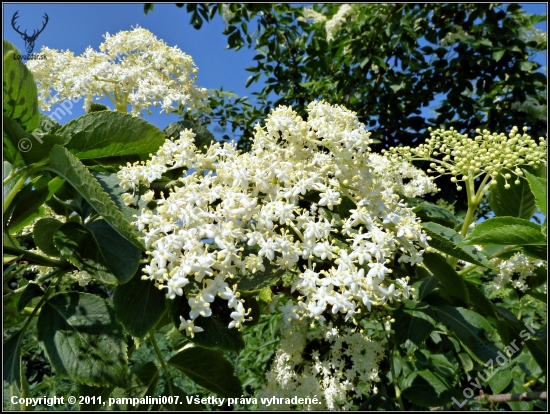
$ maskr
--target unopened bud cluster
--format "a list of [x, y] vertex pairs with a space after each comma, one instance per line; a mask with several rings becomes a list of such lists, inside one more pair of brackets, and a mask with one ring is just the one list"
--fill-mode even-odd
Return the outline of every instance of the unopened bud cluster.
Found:
[[496, 178], [500, 173], [506, 181], [506, 189], [510, 186], [509, 181], [519, 184], [519, 179], [523, 174], [520, 166], [530, 166], [546, 162], [546, 140], [540, 137], [538, 143], [526, 133], [527, 127], [523, 128], [522, 134], [517, 127], [513, 127], [508, 135], [492, 133], [486, 130], [476, 130], [477, 135], [472, 138], [453, 129], [445, 130], [438, 129], [434, 131], [430, 128], [430, 137], [427, 142], [416, 148], [404, 147], [392, 148], [388, 151], [390, 157], [401, 157], [409, 161], [416, 160], [431, 161], [428, 172], [437, 173], [441, 175], [450, 174], [452, 182], [468, 181], [483, 175], [488, 174], [492, 185], [496, 184]]

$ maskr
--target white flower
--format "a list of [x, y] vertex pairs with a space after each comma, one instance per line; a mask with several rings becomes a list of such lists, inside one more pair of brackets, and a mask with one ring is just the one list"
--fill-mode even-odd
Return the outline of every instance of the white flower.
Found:
[[[342, 107], [321, 102], [313, 102], [308, 105], [306, 121], [290, 108], [282, 106], [274, 110], [263, 125], [256, 126], [252, 151], [240, 154], [234, 143], [214, 143], [202, 154], [194, 145], [194, 132], [183, 130], [178, 139], [168, 140], [147, 162], [126, 166], [120, 170], [121, 187], [131, 194], [137, 194], [176, 166], [184, 166], [189, 170], [169, 192], [157, 194], [155, 211], [144, 210], [134, 223], [143, 236], [152, 261], [144, 268], [146, 277], [167, 288], [169, 298], [183, 293], [182, 283], [189, 284], [190, 320], [211, 315], [210, 305], [217, 298], [227, 301], [228, 312], [233, 315], [230, 327], [241, 328], [246, 315], [235, 286], [229, 287], [228, 278], [266, 270], [268, 260], [271, 270], [300, 274], [289, 289], [301, 300], [289, 300], [279, 307], [286, 323], [303, 319], [322, 322], [328, 313], [340, 314], [349, 320], [400, 295], [408, 296], [407, 284], [391, 278], [391, 269], [385, 266], [396, 258], [411, 263], [420, 263], [428, 242], [412, 210], [400, 202], [393, 189], [401, 187], [394, 175], [384, 174], [385, 162], [377, 162], [369, 151], [370, 136], [355, 114]], [[343, 193], [357, 204], [347, 220], [329, 211], [340, 204]], [[298, 270], [300, 257], [308, 265]], [[419, 194], [428, 187], [417, 187], [413, 190]], [[314, 270], [322, 261], [323, 271]], [[406, 161], [400, 161], [404, 171], [408, 165]], [[352, 244], [343, 243], [342, 237], [348, 239]], [[144, 197], [150, 199], [152, 191]]]
[[230, 317], [234, 320], [229, 323], [229, 328], [234, 328], [232, 327], [240, 328], [245, 320], [247, 320], [245, 318], [247, 314], [245, 309], [241, 302], [238, 302], [238, 303], [235, 310], [230, 315]]
[[[159, 106], [168, 113], [178, 110], [180, 105], [190, 109], [205, 109], [207, 105], [207, 89], [195, 86], [197, 69], [191, 57], [182, 52], [178, 47], [169, 47], [147, 30], [138, 26], [131, 31], [122, 31], [114, 35], [105, 34], [105, 42], [99, 46], [99, 52], [89, 48], [80, 56], [76, 56], [70, 51], [59, 51], [43, 47], [40, 53], [47, 57], [43, 60], [31, 60], [27, 64], [37, 82], [41, 109], [49, 110], [51, 106], [68, 98], [74, 101], [84, 96], [85, 109], [89, 108], [94, 99], [108, 96], [113, 102], [117, 110], [126, 112], [127, 105], [131, 105], [132, 114], [137, 115], [153, 106]], [[50, 89], [56, 92], [53, 96]]]
[[183, 290], [182, 288], [188, 284], [189, 280], [185, 278], [181, 277], [177, 278], [178, 277], [172, 277], [167, 283], [165, 287], [167, 287], [168, 291], [167, 295], [170, 299], [174, 299], [176, 295], [181, 296], [183, 295]]
[[185, 334], [190, 337], [193, 338], [195, 333], [198, 332], [202, 332], [205, 330], [202, 328], [194, 325], [193, 321], [192, 320], [188, 320], [186, 321], [181, 315], [180, 317], [181, 323], [179, 329], [181, 331], [185, 331]]
[[193, 319], [197, 318], [198, 316], [209, 317], [212, 313], [210, 307], [210, 303], [204, 300], [203, 296], [198, 296], [195, 298], [190, 298], [188, 302], [191, 309], [189, 313], [190, 318]]

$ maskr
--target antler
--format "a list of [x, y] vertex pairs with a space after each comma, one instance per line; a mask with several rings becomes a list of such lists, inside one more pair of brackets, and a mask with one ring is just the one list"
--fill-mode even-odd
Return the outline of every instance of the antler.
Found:
[[19, 31], [19, 27], [16, 28], [15, 26], [16, 20], [19, 16], [18, 15], [18, 11], [15, 11], [17, 12], [13, 15], [11, 23], [12, 23], [12, 26], [16, 32], [22, 36], [27, 36], [26, 30], [24, 34], [23, 33]]
[[[31, 37], [31, 38], [35, 38], [43, 31], [47, 24], [49, 20], [49, 18], [47, 14], [45, 13], [44, 15], [45, 19], [45, 23], [44, 21], [43, 26], [38, 32], [34, 31], [32, 36]], [[35, 32], [37, 33], [34, 33]]]

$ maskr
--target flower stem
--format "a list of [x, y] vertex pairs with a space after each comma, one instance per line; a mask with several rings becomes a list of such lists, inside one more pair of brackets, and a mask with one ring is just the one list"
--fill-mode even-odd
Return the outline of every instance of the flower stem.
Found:
[[[165, 373], [167, 386], [168, 386], [169, 390], [171, 396], [174, 396], [173, 388], [172, 387], [172, 383], [170, 375], [169, 370], [163, 358], [155, 338], [154, 336], [154, 332], [152, 329], [149, 333], [149, 337], [153, 346], [155, 352], [163, 369]], [[174, 409], [173, 403], [172, 405], [172, 409]]]
[[404, 405], [401, 396], [401, 391], [398, 385], [394, 366], [394, 350], [393, 348], [390, 352], [390, 366], [392, 377], [392, 381], [394, 386], [396, 398], [402, 411], [405, 411]]
[[23, 175], [15, 184], [5, 199], [4, 202], [3, 212], [5, 213], [9, 207], [14, 198], [21, 189], [25, 183], [27, 176], [28, 175], [24, 174]]

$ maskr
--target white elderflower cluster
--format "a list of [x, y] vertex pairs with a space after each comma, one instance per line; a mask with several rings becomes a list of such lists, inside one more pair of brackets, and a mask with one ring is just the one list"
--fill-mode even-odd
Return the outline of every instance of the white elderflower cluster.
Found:
[[323, 313], [344, 314], [347, 321], [363, 311], [411, 294], [407, 278], [392, 278], [391, 264], [398, 254], [400, 261], [416, 264], [421, 262], [427, 238], [414, 214], [393, 192], [396, 180], [390, 180], [372, 164], [369, 151], [370, 135], [355, 114], [342, 107], [314, 101], [308, 107], [309, 118], [305, 121], [290, 108], [281, 106], [271, 113], [263, 126], [257, 125], [251, 153], [240, 153], [233, 143], [215, 143], [203, 154], [195, 150], [192, 131], [183, 132], [179, 140], [165, 144], [174, 148], [168, 157], [164, 147], [150, 164], [159, 170], [150, 171], [142, 165], [124, 167], [119, 174], [124, 188], [134, 190], [138, 184], [146, 185], [159, 178], [175, 157], [183, 154], [188, 172], [170, 192], [158, 198], [156, 212], [144, 210], [134, 223], [142, 233], [151, 258], [150, 264], [145, 267], [145, 276], [166, 289], [169, 297], [187, 295], [191, 312], [183, 316], [187, 326], [199, 316], [211, 316], [210, 304], [218, 297], [226, 300], [231, 313], [230, 327], [240, 328], [249, 315], [238, 296], [233, 277], [263, 271], [268, 264], [281, 269], [290, 269], [300, 274], [292, 288], [300, 294], [302, 300], [286, 302], [284, 313], [286, 320], [305, 317], [323, 320]]
[[[493, 290], [497, 290], [505, 288], [510, 283], [513, 287], [522, 291], [526, 291], [529, 287], [526, 283], [526, 278], [533, 275], [536, 268], [542, 266], [547, 267], [547, 262], [542, 260], [533, 259], [521, 253], [516, 253], [509, 260], [504, 260], [496, 258], [490, 261], [499, 268], [499, 274], [494, 279], [489, 288]], [[517, 274], [517, 278], [512, 278]]]
[[[164, 173], [170, 170], [183, 167], [192, 168], [196, 159], [195, 152], [197, 149], [193, 143], [193, 139], [195, 135], [192, 130], [186, 129], [180, 133], [180, 139], [168, 139], [159, 149], [156, 155], [153, 155], [150, 160], [138, 162], [132, 164], [128, 163], [126, 167], [122, 167], [116, 176], [121, 180], [120, 185], [125, 190], [131, 190], [131, 193], [126, 193], [123, 195], [124, 201], [127, 205], [135, 205], [138, 200], [137, 191], [140, 184], [149, 187], [152, 182], [161, 178]], [[149, 191], [140, 197], [147, 202], [152, 201], [154, 197], [154, 191]]]
[[329, 20], [326, 23], [325, 28], [327, 35], [327, 42], [334, 40], [336, 34], [345, 23], [347, 18], [353, 11], [352, 5], [348, 4], [342, 4], [339, 8], [337, 13]]
[[309, 7], [304, 7], [303, 12], [302, 11], [303, 16], [302, 18], [298, 18], [298, 20], [307, 21], [311, 20], [315, 23], [322, 22], [326, 21], [328, 19], [323, 14], [316, 11], [313, 8]]
[[401, 160], [396, 160], [374, 153], [369, 156], [370, 161], [377, 173], [381, 176], [384, 181], [393, 183], [392, 187], [394, 191], [407, 197], [418, 197], [425, 194], [438, 192], [438, 190], [432, 179], [426, 175], [424, 171], [415, 167], [411, 163]]
[[[191, 57], [183, 52], [177, 47], [170, 47], [147, 30], [138, 26], [131, 31], [122, 31], [113, 36], [106, 34], [104, 43], [100, 45], [98, 53], [89, 46], [82, 55], [76, 56], [70, 51], [59, 51], [43, 47], [40, 53], [47, 57], [43, 60], [30, 60], [27, 64], [37, 82], [41, 109], [49, 111], [51, 106], [67, 98], [75, 100], [85, 96], [85, 108], [89, 109], [93, 98], [99, 99], [107, 96], [113, 103], [118, 111], [125, 112], [130, 104], [132, 114], [136, 115], [145, 110], [150, 113], [149, 107], [158, 106], [168, 114], [179, 109], [180, 104], [189, 110], [203, 108], [207, 105], [207, 90], [195, 85], [197, 69]], [[55, 93], [52, 97], [52, 89]]]
[[[272, 402], [283, 401], [278, 399], [290, 399], [296, 396], [300, 398], [316, 396], [320, 404], [303, 404], [302, 410], [350, 410], [353, 406], [353, 398], [363, 398], [363, 394], [374, 393], [377, 388], [372, 386], [378, 379], [378, 366], [384, 354], [380, 343], [373, 341], [351, 328], [340, 329], [329, 326], [322, 326], [314, 330], [308, 330], [307, 324], [299, 321], [281, 328], [281, 341], [276, 353], [271, 370], [267, 374], [267, 385], [260, 393], [260, 398], [267, 398]], [[288, 410], [298, 408], [288, 404], [273, 403], [259, 408], [263, 410]], [[310, 355], [304, 355], [304, 349], [307, 343], [318, 343], [319, 347], [313, 350]]]

